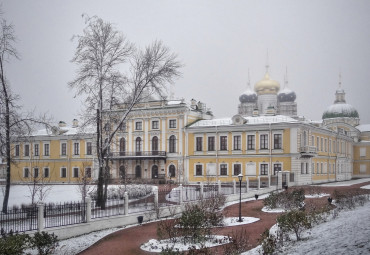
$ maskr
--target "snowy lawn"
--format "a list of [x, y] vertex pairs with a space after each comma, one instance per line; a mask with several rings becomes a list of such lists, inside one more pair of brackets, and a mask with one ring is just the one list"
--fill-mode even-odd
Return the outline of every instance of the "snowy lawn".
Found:
[[262, 208], [262, 211], [268, 213], [282, 213], [286, 211], [285, 209], [281, 208], [269, 208], [265, 206], [265, 207]]
[[[176, 242], [172, 242], [170, 239], [160, 240], [152, 239], [147, 242], [140, 247], [143, 250], [151, 252], [156, 252], [158, 253], [162, 251], [162, 249], [171, 248], [175, 251], [184, 251], [189, 250], [189, 247], [196, 247], [198, 250], [202, 246], [198, 243], [194, 244], [192, 243], [184, 244], [183, 242], [183, 238], [180, 237], [176, 239]], [[212, 236], [208, 236], [208, 240], [204, 242], [203, 246], [208, 247], [212, 247], [221, 245], [226, 244], [230, 242], [229, 238], [227, 236], [217, 235], [210, 235]]]
[[370, 178], [363, 178], [365, 179], [360, 179], [352, 180], [348, 181], [336, 182], [321, 184], [315, 185], [318, 186], [325, 186], [329, 187], [342, 186], [350, 186], [352, 185], [370, 181]]
[[239, 217], [225, 217], [223, 221], [224, 225], [221, 227], [237, 226], [247, 224], [253, 223], [260, 220], [259, 218], [251, 217], [241, 217], [243, 221], [241, 222], [237, 221], [239, 220]]
[[[327, 254], [350, 254], [354, 255], [361, 254], [370, 254], [370, 201], [361, 207], [358, 207], [354, 210], [344, 211], [340, 212], [338, 217], [329, 221], [316, 226], [313, 228], [305, 232], [303, 236], [304, 240], [297, 242], [293, 242], [288, 246], [284, 248], [281, 254], [300, 254], [304, 255], [309, 254], [318, 254], [322, 255]], [[260, 247], [255, 248], [242, 254], [244, 255], [255, 255], [260, 254]]]
[[330, 196], [330, 194], [329, 194], [323, 193], [325, 194], [319, 194], [309, 195], [305, 195], [305, 198], [321, 198], [326, 196]]
[[367, 185], [365, 186], [360, 187], [363, 189], [370, 189], [370, 185]]

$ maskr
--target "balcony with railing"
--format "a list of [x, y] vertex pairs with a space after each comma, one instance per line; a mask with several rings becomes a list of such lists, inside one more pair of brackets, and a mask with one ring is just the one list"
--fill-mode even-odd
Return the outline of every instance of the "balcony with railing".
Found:
[[317, 155], [317, 148], [314, 146], [304, 146], [300, 147], [300, 152], [302, 157], [313, 157]]
[[166, 160], [167, 154], [166, 156], [166, 151], [148, 151], [132, 152], [120, 151], [118, 152], [110, 152], [109, 155], [110, 159], [161, 159]]

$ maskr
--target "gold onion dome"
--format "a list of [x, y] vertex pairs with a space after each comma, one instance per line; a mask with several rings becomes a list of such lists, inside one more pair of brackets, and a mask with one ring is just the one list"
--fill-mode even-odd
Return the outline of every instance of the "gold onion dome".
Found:
[[254, 88], [257, 93], [276, 93], [279, 91], [280, 87], [280, 84], [276, 81], [271, 79], [267, 71], [264, 77], [264, 78], [255, 84]]

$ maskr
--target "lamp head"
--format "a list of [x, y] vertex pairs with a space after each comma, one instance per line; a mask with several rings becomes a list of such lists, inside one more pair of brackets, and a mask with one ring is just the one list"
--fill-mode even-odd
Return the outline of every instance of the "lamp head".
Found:
[[240, 173], [238, 176], [239, 181], [242, 181], [243, 177], [244, 176]]

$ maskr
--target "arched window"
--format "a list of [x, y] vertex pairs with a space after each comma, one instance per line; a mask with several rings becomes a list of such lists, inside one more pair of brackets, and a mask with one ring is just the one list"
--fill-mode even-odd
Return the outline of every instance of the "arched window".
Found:
[[152, 139], [152, 154], [154, 155], [158, 155], [158, 137], [156, 136], [155, 135]]
[[175, 177], [176, 177], [176, 169], [174, 165], [170, 165], [169, 168], [169, 176], [170, 178]]
[[138, 137], [136, 139], [136, 145], [135, 147], [136, 155], [141, 155], [141, 139], [142, 138]]
[[121, 165], [119, 168], [119, 174], [121, 179], [125, 179], [125, 169], [124, 165]]
[[126, 145], [125, 138], [121, 138], [120, 141], [120, 155], [123, 156], [125, 155]]
[[157, 165], [153, 165], [152, 168], [152, 179], [157, 179], [158, 177], [158, 166]]
[[169, 152], [171, 153], [175, 153], [176, 151], [176, 137], [173, 135], [171, 135], [169, 139]]

